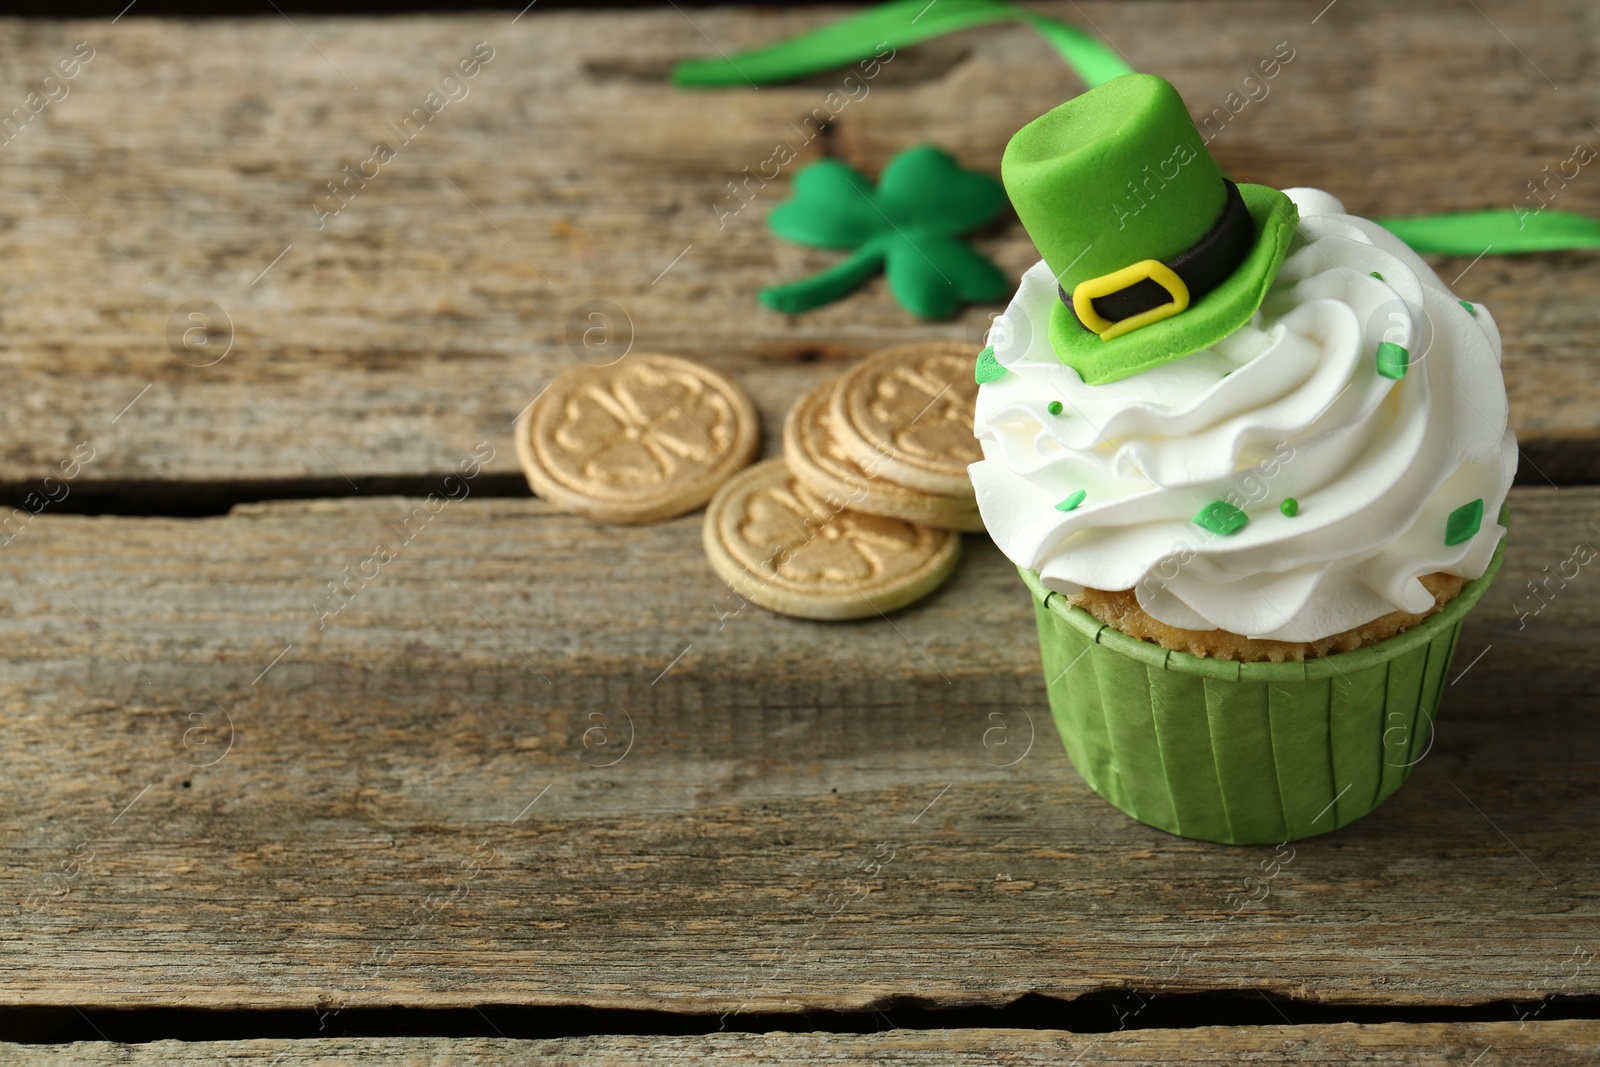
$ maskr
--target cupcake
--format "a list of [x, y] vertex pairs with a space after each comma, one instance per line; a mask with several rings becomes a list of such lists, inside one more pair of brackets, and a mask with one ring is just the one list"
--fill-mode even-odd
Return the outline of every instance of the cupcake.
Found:
[[1458, 299], [1403, 242], [1321, 191], [1235, 184], [1221, 173], [1172, 85], [1148, 74], [1117, 78], [1052, 110], [1017, 133], [1006, 148], [1001, 177], [1043, 260], [1030, 269], [978, 358], [975, 430], [985, 457], [969, 468], [983, 521], [994, 541], [1018, 567], [1034, 598], [1052, 713], [1073, 763], [1094, 790], [1134, 818], [1177, 835], [1227, 843], [1273, 843], [1330, 831], [1364, 815], [1394, 791], [1430, 746], [1432, 724], [1463, 618], [1491, 581], [1503, 551], [1505, 501], [1516, 466], [1495, 323], [1485, 307]]

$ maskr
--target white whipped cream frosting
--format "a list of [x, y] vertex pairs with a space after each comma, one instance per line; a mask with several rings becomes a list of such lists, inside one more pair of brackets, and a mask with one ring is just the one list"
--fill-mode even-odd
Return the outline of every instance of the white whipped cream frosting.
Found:
[[[988, 338], [1006, 374], [980, 387], [974, 424], [985, 458], [969, 467], [985, 526], [1004, 554], [1058, 592], [1134, 589], [1145, 612], [1172, 626], [1291, 641], [1311, 641], [1364, 624], [1395, 610], [1425, 611], [1435, 603], [1418, 576], [1441, 571], [1472, 579], [1483, 574], [1505, 529], [1496, 521], [1517, 467], [1516, 441], [1509, 429], [1497, 326], [1484, 306], [1464, 307], [1417, 254], [1377, 224], [1346, 214], [1337, 199], [1315, 189], [1290, 189], [1301, 222], [1275, 285], [1252, 321], [1210, 348], [1113, 383], [1088, 385], [1052, 353], [1047, 323], [1060, 296], [1044, 262], [1030, 269]], [[1232, 535], [1214, 534], [1192, 520], [1217, 499], [1240, 506], [1249, 522]], [[1454, 546], [1444, 543], [1448, 515], [1480, 498], [1483, 522], [1476, 535]], [[1376, 350], [1386, 340], [1409, 351], [1409, 370], [1399, 381], [1378, 374]], [[1072, 511], [1056, 508], [1081, 489], [1085, 496]], [[1299, 502], [1293, 518], [1279, 510], [1285, 497]]]

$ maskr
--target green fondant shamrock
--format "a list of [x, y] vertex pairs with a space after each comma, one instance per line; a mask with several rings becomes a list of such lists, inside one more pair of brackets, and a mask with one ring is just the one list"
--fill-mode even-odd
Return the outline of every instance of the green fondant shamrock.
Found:
[[882, 269], [886, 273], [891, 291], [900, 304], [923, 319], [952, 315], [962, 303], [999, 300], [1012, 288], [999, 268], [956, 238], [993, 219], [1007, 204], [1002, 185], [992, 177], [964, 169], [945, 152], [928, 144], [899, 153], [886, 164], [876, 188], [858, 171], [837, 159], [825, 159], [802, 168], [795, 177], [792, 198], [774, 209], [768, 223], [777, 235], [808, 246], [854, 250], [846, 261], [808, 278], [760, 291], [761, 303], [780, 312], [800, 313], [842, 298]]

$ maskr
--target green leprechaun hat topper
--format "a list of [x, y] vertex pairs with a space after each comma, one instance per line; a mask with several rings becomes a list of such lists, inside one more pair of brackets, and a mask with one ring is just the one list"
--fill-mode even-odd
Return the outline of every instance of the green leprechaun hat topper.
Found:
[[1206, 348], [1248, 322], [1263, 300], [1284, 259], [1298, 213], [1292, 201], [1278, 189], [1230, 182], [1209, 154], [1180, 96], [1170, 83], [1154, 75], [1135, 73], [1115, 78], [1063, 104], [1027, 125], [1009, 141], [1002, 160], [1002, 180], [1018, 215], [1060, 285], [1062, 301], [1052, 311], [1049, 334], [1055, 354], [1090, 384], [1109, 383]]

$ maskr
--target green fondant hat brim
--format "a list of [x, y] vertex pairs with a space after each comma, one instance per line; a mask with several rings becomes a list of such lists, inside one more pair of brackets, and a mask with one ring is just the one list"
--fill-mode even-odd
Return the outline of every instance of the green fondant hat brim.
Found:
[[1259, 308], [1283, 263], [1299, 215], [1296, 206], [1285, 193], [1265, 186], [1241, 184], [1237, 187], [1254, 224], [1255, 240], [1252, 249], [1228, 279], [1180, 313], [1105, 341], [1081, 325], [1066, 305], [1058, 300], [1051, 314], [1049, 333], [1054, 353], [1089, 384], [1102, 384], [1118, 380], [1209, 347], [1247, 323]]

